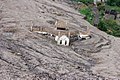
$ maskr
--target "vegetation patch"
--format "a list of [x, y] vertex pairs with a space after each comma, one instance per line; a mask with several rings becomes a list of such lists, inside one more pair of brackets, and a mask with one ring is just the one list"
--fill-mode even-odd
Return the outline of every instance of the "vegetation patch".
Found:
[[93, 14], [91, 9], [89, 8], [82, 8], [84, 9], [80, 9], [80, 13], [86, 15], [85, 19], [92, 24], [93, 18]]
[[107, 0], [107, 5], [111, 6], [115, 6], [120, 7], [120, 0]]
[[120, 27], [116, 22], [115, 20], [108, 20], [102, 19], [98, 25], [98, 28], [101, 30], [106, 32], [111, 35], [118, 37], [120, 37]]
[[[116, 21], [113, 17], [113, 19], [109, 18], [110, 19], [105, 19], [105, 14], [106, 10], [110, 12], [111, 11], [115, 11], [116, 13], [120, 13], [120, 0], [107, 0], [107, 2], [105, 3], [97, 3], [97, 8], [99, 12], [99, 23], [97, 27], [101, 30], [104, 31], [109, 34], [117, 37], [120, 37], [120, 25], [117, 24], [117, 19]], [[81, 8], [79, 11], [80, 13], [85, 15], [86, 16], [85, 19], [93, 25], [94, 17], [93, 10], [92, 12], [92, 7], [89, 6], [92, 2], [93, 5], [94, 1], [95, 0], [73, 0], [71, 1], [81, 2], [88, 6], [89, 7], [85, 8]], [[110, 14], [109, 12], [108, 16]], [[113, 16], [115, 16], [114, 14]]]

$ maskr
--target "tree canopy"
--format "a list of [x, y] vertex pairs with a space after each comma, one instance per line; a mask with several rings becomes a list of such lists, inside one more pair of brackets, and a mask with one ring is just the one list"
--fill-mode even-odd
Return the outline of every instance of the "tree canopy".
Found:
[[120, 8], [120, 0], [107, 0], [107, 4], [111, 6], [119, 6]]

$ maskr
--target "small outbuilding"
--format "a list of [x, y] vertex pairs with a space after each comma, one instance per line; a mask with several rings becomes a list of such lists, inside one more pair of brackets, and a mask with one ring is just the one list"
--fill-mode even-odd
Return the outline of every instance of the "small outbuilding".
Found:
[[61, 20], [57, 20], [59, 21], [56, 21], [55, 25], [55, 29], [58, 30], [68, 30], [67, 24], [68, 23]]
[[55, 41], [56, 40], [58, 45], [60, 45], [69, 46], [70, 40], [66, 35], [63, 35], [59, 37], [57, 36], [55, 37]]

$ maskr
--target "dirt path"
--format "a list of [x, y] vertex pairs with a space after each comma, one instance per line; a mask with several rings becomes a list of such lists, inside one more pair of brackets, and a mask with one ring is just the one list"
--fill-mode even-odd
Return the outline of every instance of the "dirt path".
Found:
[[99, 23], [99, 11], [95, 5], [92, 10], [93, 10], [94, 16], [93, 22], [94, 26], [97, 26]]

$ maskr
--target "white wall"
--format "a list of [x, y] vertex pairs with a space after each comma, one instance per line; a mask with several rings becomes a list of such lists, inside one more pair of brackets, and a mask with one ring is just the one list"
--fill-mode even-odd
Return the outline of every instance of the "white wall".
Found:
[[70, 42], [69, 38], [65, 35], [62, 36], [58, 39], [57, 44], [60, 45], [69, 46], [69, 42]]
[[[101, 0], [94, 0], [94, 4], [98, 3], [96, 2], [101, 2]], [[102, 2], [108, 1], [106, 0], [102, 0]]]

